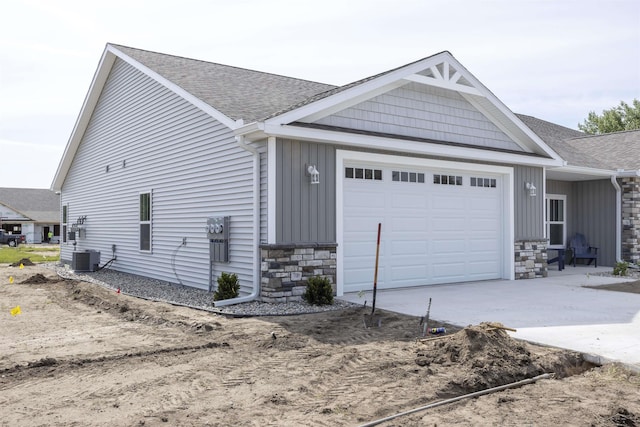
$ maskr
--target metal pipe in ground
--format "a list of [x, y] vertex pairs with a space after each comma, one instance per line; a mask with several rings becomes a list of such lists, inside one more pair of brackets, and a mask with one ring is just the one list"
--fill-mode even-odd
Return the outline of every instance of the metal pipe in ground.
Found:
[[489, 389], [479, 391], [433, 403], [417, 408], [412, 409], [407, 411], [389, 416], [385, 418], [374, 421], [364, 424], [358, 427], [370, 427], [375, 426], [387, 421], [403, 416], [452, 403], [468, 398], [472, 398], [520, 386], [532, 383], [542, 379], [546, 379], [553, 378], [555, 374], [551, 373], [547, 373], [535, 377], [508, 384], [491, 388]]

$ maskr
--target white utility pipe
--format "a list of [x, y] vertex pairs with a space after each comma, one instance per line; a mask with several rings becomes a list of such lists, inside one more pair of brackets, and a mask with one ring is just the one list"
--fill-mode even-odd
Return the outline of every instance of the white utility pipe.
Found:
[[258, 297], [260, 292], [261, 278], [260, 257], [261, 253], [260, 248], [260, 156], [258, 151], [245, 142], [244, 136], [236, 136], [237, 145], [245, 150], [253, 154], [253, 245], [254, 253], [253, 266], [254, 276], [252, 292], [248, 295], [224, 300], [217, 301], [213, 304], [218, 307], [236, 304], [253, 301]]

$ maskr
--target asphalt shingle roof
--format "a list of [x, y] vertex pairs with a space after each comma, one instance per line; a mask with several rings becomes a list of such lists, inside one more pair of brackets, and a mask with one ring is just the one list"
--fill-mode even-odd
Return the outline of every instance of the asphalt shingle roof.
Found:
[[609, 170], [625, 169], [630, 170], [640, 170], [640, 130], [619, 132], [600, 135], [591, 135], [527, 115], [517, 114], [520, 119], [567, 162], [569, 166], [575, 166]]
[[112, 46], [174, 83], [235, 121], [241, 118], [247, 123], [262, 119], [278, 111], [284, 110], [293, 105], [300, 103], [317, 94], [336, 88], [336, 86], [214, 63], [142, 50], [118, 45]]
[[4, 205], [28, 217], [37, 222], [44, 223], [60, 223], [60, 196], [51, 190], [45, 189], [11, 188], [0, 188], [0, 204]]

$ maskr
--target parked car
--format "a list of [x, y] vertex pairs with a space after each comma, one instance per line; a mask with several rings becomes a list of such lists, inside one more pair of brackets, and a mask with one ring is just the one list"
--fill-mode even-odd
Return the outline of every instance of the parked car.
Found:
[[0, 244], [6, 244], [12, 247], [16, 247], [21, 243], [26, 243], [26, 237], [21, 234], [8, 234], [5, 230], [0, 230]]

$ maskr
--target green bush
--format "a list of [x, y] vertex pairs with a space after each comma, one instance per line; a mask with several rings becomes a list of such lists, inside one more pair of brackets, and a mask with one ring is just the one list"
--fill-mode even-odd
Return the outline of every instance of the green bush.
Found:
[[627, 276], [627, 272], [629, 265], [627, 262], [617, 262], [613, 270], [613, 274], [619, 276]]
[[240, 285], [239, 286], [238, 278], [236, 274], [230, 274], [223, 272], [219, 278], [217, 279], [218, 287], [214, 294], [213, 299], [215, 301], [230, 299], [238, 297]]
[[308, 278], [307, 282], [307, 287], [305, 292], [302, 296], [304, 300], [313, 305], [328, 305], [333, 304], [333, 290], [330, 281], [325, 277], [316, 276]]

